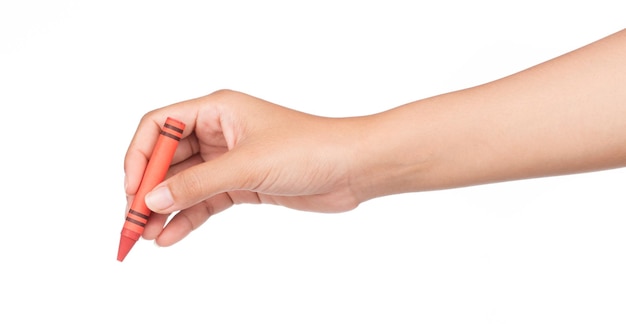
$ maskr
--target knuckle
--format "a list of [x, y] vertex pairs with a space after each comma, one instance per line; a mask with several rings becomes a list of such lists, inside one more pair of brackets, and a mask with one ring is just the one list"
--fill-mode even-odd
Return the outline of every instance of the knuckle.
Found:
[[179, 179], [176, 181], [177, 185], [172, 189], [172, 194], [175, 200], [181, 202], [196, 201], [200, 199], [203, 195], [204, 189], [204, 179], [197, 172], [182, 172], [178, 174]]
[[239, 95], [239, 93], [233, 90], [227, 89], [222, 89], [212, 92], [208, 97], [212, 100], [213, 100], [217, 102], [223, 102], [231, 100], [235, 97]]

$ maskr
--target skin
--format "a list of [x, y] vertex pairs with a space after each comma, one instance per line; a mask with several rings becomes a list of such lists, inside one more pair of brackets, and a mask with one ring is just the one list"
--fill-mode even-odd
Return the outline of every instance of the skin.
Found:
[[[144, 115], [129, 146], [124, 162], [126, 195], [130, 204], [136, 191], [162, 124], [169, 115], [187, 124], [167, 179], [146, 196], [147, 206], [155, 212], [146, 226], [143, 237], [163, 246], [174, 244], [202, 224], [212, 215], [240, 203], [269, 203], [300, 210], [320, 212], [339, 212], [351, 210], [366, 200], [393, 194], [459, 187], [529, 178], [578, 173], [626, 166], [626, 29], [586, 46], [528, 69], [489, 83], [416, 101], [372, 115], [346, 118], [328, 118], [304, 113], [235, 91], [225, 90], [151, 111]], [[169, 222], [165, 227], [169, 215], [178, 211]]]

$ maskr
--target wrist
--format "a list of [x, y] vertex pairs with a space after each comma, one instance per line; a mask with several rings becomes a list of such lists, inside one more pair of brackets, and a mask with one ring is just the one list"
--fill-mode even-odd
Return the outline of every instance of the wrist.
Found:
[[417, 108], [410, 111], [406, 109], [393, 109], [377, 114], [357, 118], [358, 130], [356, 136], [354, 152], [354, 162], [350, 179], [350, 185], [358, 200], [362, 202], [371, 199], [388, 195], [417, 191], [421, 189], [420, 185], [432, 167], [434, 151], [434, 146], [426, 142], [426, 130], [422, 127], [421, 114], [417, 113]]

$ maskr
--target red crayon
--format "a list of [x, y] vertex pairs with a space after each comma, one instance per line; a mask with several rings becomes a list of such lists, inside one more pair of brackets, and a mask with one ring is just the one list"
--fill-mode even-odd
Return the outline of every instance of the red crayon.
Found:
[[185, 127], [184, 123], [168, 117], [161, 131], [158, 139], [148, 163], [138, 190], [127, 214], [121, 234], [118, 252], [117, 260], [121, 262], [126, 256], [141, 236], [151, 213], [145, 203], [145, 195], [164, 180]]

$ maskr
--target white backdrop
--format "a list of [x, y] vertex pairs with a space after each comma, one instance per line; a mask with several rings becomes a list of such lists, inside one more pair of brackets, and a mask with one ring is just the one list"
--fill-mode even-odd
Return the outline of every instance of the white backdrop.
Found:
[[367, 202], [355, 210], [344, 214], [313, 214], [273, 206], [239, 205], [211, 218], [205, 225], [174, 247], [158, 248], [148, 241], [140, 241], [122, 264], [115, 260], [124, 214], [123, 157], [140, 117], [149, 110], [230, 87], [294, 109], [325, 116], [362, 115], [382, 111], [403, 103], [497, 79], [579, 47], [624, 28], [624, 15], [620, 1], [519, 1], [438, 1], [418, 2], [388, 1], [227, 1], [169, 2], [5, 1], [0, 4], [0, 105], [3, 116], [2, 157], [3, 217], [0, 229], [0, 323], [102, 322], [157, 323], [626, 323], [626, 238], [626, 169], [385, 197]]

